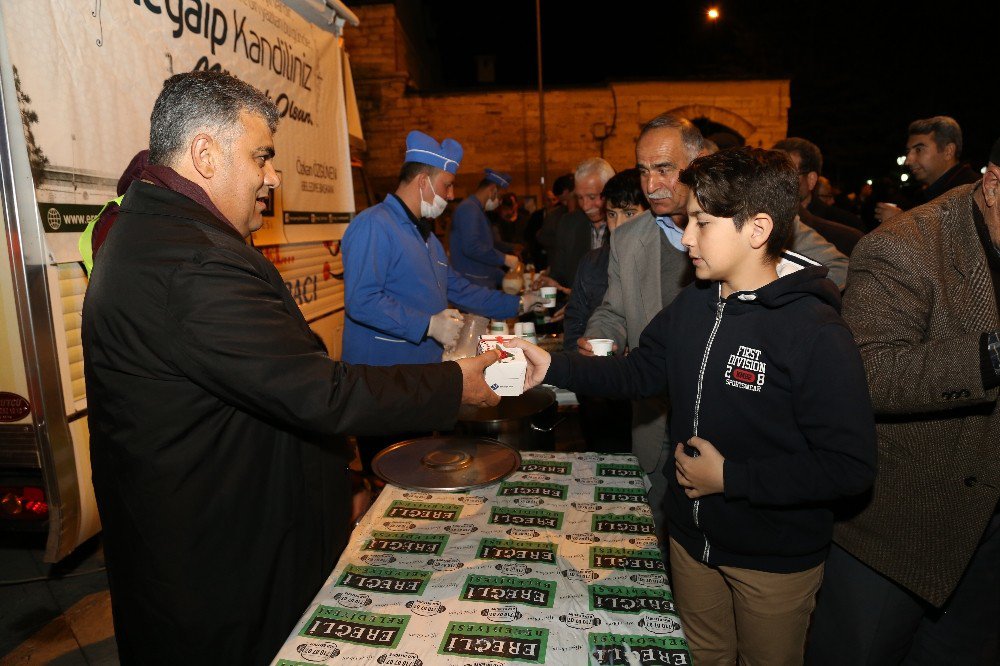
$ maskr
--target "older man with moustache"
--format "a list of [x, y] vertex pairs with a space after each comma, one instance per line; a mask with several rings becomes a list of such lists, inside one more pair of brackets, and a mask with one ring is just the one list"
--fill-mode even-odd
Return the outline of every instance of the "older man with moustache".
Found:
[[[681, 239], [686, 218], [688, 188], [678, 181], [679, 173], [703, 151], [703, 136], [689, 120], [665, 112], [642, 127], [636, 146], [636, 164], [650, 209], [615, 232], [608, 269], [608, 288], [604, 301], [590, 318], [584, 336], [578, 340], [578, 350], [585, 354], [592, 354], [589, 338], [611, 338], [618, 353], [638, 345], [641, 333], [656, 314], [672, 302], [682, 288], [693, 279], [693, 272]], [[667, 395], [633, 402], [632, 450], [651, 480], [649, 499], [658, 531], [667, 525], [662, 510], [667, 481], [663, 471], [671, 456], [672, 447], [667, 440], [667, 415], [669, 408]], [[830, 268], [833, 281], [842, 289], [846, 279], [847, 259], [813, 230], [797, 221], [793, 246], [796, 253], [788, 253], [779, 270], [787, 272], [803, 265], [820, 263]]]
[[550, 255], [550, 277], [561, 286], [570, 287], [574, 282], [577, 268], [582, 257], [591, 250], [601, 247], [604, 235], [607, 231], [605, 204], [601, 193], [608, 180], [616, 174], [614, 168], [604, 159], [595, 157], [585, 160], [578, 165], [574, 175], [574, 192], [578, 210], [567, 214], [558, 221], [555, 249]]

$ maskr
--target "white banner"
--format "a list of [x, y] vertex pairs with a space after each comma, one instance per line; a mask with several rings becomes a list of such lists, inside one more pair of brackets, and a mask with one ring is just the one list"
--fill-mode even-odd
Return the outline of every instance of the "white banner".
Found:
[[339, 238], [354, 209], [340, 45], [337, 36], [310, 23], [279, 0], [5, 0], [0, 4], [18, 84], [20, 105], [26, 127], [40, 211], [49, 246], [58, 261], [75, 260], [76, 239], [87, 218], [114, 196], [117, 179], [135, 153], [148, 146], [149, 114], [165, 79], [176, 73], [199, 69], [225, 70], [265, 91], [277, 104], [282, 116], [276, 137], [276, 168], [283, 174], [277, 218], [269, 220], [269, 242], [301, 242]]

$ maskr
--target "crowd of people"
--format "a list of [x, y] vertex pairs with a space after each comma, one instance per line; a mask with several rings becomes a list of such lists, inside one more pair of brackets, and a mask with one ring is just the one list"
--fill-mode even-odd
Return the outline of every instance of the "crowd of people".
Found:
[[[308, 326], [274, 266], [246, 241], [261, 222], [267, 190], [279, 184], [273, 164], [277, 109], [262, 92], [221, 72], [194, 72], [170, 77], [152, 109], [149, 153], [137, 155], [92, 238], [93, 271], [84, 306], [83, 332], [94, 485], [102, 518], [118, 649], [124, 663], [195, 663], [214, 653], [231, 663], [268, 663], [330, 570], [350, 533], [346, 434], [356, 435], [365, 460], [401, 434], [451, 429], [461, 404], [492, 405], [499, 400], [482, 379], [496, 353], [441, 364], [469, 312], [498, 319], [527, 315], [540, 301], [532, 289], [515, 296], [497, 289], [505, 272], [528, 260], [545, 269], [535, 282], [560, 289], [566, 349], [552, 354], [519, 339], [529, 364], [525, 389], [544, 382], [574, 390], [594, 450], [633, 452], [650, 478], [649, 500], [694, 664], [995, 664], [1000, 610], [1000, 140], [982, 174], [961, 162], [961, 129], [948, 117], [919, 120], [909, 126], [906, 163], [922, 187], [918, 201], [868, 202], [877, 227], [832, 204], [819, 147], [801, 137], [782, 140], [769, 149], [712, 146], [689, 120], [664, 113], [644, 125], [637, 139], [634, 164], [614, 166], [594, 156], [556, 180], [543, 208], [530, 215], [510, 190], [511, 176], [491, 168], [453, 212], [445, 249], [433, 226], [453, 198], [463, 146], [416, 131], [408, 134], [397, 189], [352, 220], [342, 241], [346, 315], [342, 362], [332, 359]], [[613, 355], [595, 358], [590, 340], [611, 339]]]
[[[864, 200], [846, 199], [853, 211], [835, 205], [819, 146], [801, 137], [782, 139], [769, 150], [734, 147], [719, 151], [688, 120], [665, 113], [645, 124], [637, 138], [635, 164], [619, 172], [603, 158], [591, 157], [557, 180], [544, 205], [512, 236], [525, 214], [508, 191], [510, 176], [487, 169], [477, 189], [456, 208], [448, 233], [451, 270], [494, 291], [519, 258], [545, 268], [536, 283], [560, 290], [566, 353], [550, 355], [521, 341], [534, 365], [535, 379], [575, 391], [589, 449], [633, 452], [651, 478], [649, 497], [695, 664], [992, 663], [1000, 620], [998, 479], [1000, 347], [997, 343], [1000, 143], [982, 175], [961, 161], [961, 128], [945, 116], [915, 121], [908, 128], [906, 165], [922, 188], [911, 198], [874, 203], [862, 219]], [[588, 359], [595, 338], [613, 340], [614, 359]], [[363, 265], [380, 261], [366, 252]]]

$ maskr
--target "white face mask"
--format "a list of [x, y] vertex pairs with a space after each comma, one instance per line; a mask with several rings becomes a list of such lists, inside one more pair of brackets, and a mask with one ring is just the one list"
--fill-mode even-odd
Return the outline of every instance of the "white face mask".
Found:
[[447, 201], [435, 192], [430, 179], [428, 179], [428, 183], [434, 196], [433, 202], [429, 203], [423, 200], [422, 195], [420, 200], [421, 216], [423, 218], [434, 219], [441, 215], [447, 207]]
[[485, 211], [489, 212], [493, 211], [498, 208], [499, 204], [499, 198], [492, 198], [487, 200], [484, 206]]

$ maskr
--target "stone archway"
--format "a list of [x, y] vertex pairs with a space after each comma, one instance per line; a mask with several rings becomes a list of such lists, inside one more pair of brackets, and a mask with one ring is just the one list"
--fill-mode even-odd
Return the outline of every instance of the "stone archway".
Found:
[[704, 118], [708, 120], [731, 129], [742, 138], [746, 140], [757, 132], [757, 127], [741, 116], [729, 110], [716, 106], [700, 104], [692, 104], [671, 109], [669, 112], [693, 121], [700, 118]]

